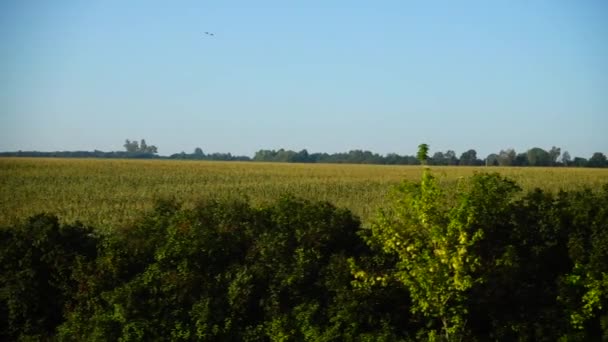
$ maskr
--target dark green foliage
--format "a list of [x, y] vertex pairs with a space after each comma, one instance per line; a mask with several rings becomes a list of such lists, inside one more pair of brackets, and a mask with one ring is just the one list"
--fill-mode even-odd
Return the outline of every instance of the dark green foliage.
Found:
[[561, 220], [564, 228], [568, 229], [567, 244], [567, 251], [573, 266], [569, 272], [561, 277], [559, 299], [564, 305], [566, 310], [569, 314], [570, 322], [577, 330], [576, 336], [583, 340], [608, 340], [608, 193], [608, 184], [600, 192], [593, 192], [588, 190], [575, 193], [561, 193], [558, 200], [563, 204], [563, 208]]
[[72, 300], [72, 296], [77, 290], [77, 283], [74, 279], [73, 270], [81, 264], [88, 262], [96, 257], [96, 240], [91, 230], [78, 224], [72, 225], [60, 225], [56, 217], [48, 215], [38, 215], [30, 218], [25, 224], [0, 231], [0, 339], [7, 340], [42, 338], [54, 333], [55, 328], [63, 321], [62, 312], [71, 310], [75, 304]]
[[415, 156], [404, 156], [393, 153], [390, 153], [385, 156], [365, 150], [350, 150], [349, 152], [328, 154], [329, 153], [310, 153], [305, 149], [298, 152], [290, 150], [278, 149], [280, 150], [260, 150], [256, 152], [252, 160], [254, 161], [271, 162], [308, 163], [337, 163], [360, 164], [416, 165], [420, 163]]
[[481, 160], [477, 159], [477, 153], [474, 149], [470, 149], [467, 151], [462, 153], [459, 160], [459, 165], [472, 166], [479, 166], [484, 164]]
[[197, 160], [220, 161], [249, 161], [252, 159], [247, 156], [243, 156], [233, 155], [230, 153], [215, 153], [205, 154], [200, 148], [196, 148], [194, 153], [188, 154], [184, 152], [173, 154], [167, 157], [162, 157], [164, 158], [182, 160]]
[[205, 202], [193, 209], [181, 209], [169, 202], [160, 204], [154, 212], [135, 226], [117, 232], [103, 241], [99, 258], [87, 269], [83, 268], [77, 310], [68, 313], [67, 320], [59, 329], [61, 338], [71, 340], [153, 340], [169, 338], [175, 340], [328, 340], [357, 339], [361, 336], [396, 337], [398, 324], [406, 324], [405, 311], [395, 312], [394, 304], [408, 300], [406, 296], [393, 297], [400, 289], [370, 292], [353, 289], [347, 261], [349, 257], [370, 253], [357, 235], [359, 223], [348, 211], [337, 209], [326, 203], [313, 203], [288, 197], [269, 207], [253, 208], [243, 202]]
[[207, 201], [188, 209], [172, 200], [159, 201], [153, 210], [133, 224], [100, 236], [80, 224], [62, 225], [55, 216], [37, 215], [21, 225], [0, 230], [0, 340], [129, 341], [133, 340], [342, 341], [458, 340], [581, 341], [608, 340], [608, 185], [601, 189], [549, 194], [538, 190], [523, 195], [515, 183], [496, 174], [480, 174], [462, 181], [455, 190], [443, 189], [427, 169], [420, 183], [405, 183], [396, 189], [395, 202], [384, 209], [373, 227], [362, 229], [358, 220], [348, 211], [330, 205], [286, 197], [269, 206], [255, 207], [240, 201]]
[[418, 151], [416, 156], [420, 163], [422, 164], [426, 164], [427, 161], [429, 157], [428, 158], [429, 145], [424, 143], [418, 146]]
[[153, 145], [147, 145], [145, 139], [142, 139], [140, 144], [136, 141], [130, 141], [128, 138], [125, 142], [124, 146], [127, 153], [132, 154], [153, 155], [157, 153], [157, 147]]
[[527, 159], [530, 166], [550, 166], [552, 161], [552, 157], [551, 157], [550, 153], [543, 149], [538, 147], [534, 147], [527, 151]]
[[470, 297], [471, 313], [471, 327], [475, 335], [497, 340], [554, 341], [565, 333], [569, 326], [567, 318], [557, 302], [557, 284], [559, 277], [571, 269], [572, 264], [568, 258], [565, 239], [567, 232], [561, 229], [558, 214], [562, 210], [550, 195], [537, 190], [516, 201], [511, 200], [506, 211], [499, 215], [493, 215], [495, 223], [484, 239], [482, 250], [484, 265], [482, 271], [486, 280], [473, 290]]
[[604, 167], [608, 166], [608, 161], [606, 155], [600, 152], [595, 152], [589, 160], [587, 164], [587, 166], [592, 167]]
[[572, 166], [581, 167], [587, 167], [588, 165], [588, 160], [584, 158], [579, 157], [575, 157], [571, 164]]
[[591, 340], [608, 339], [608, 190], [608, 186], [602, 191], [583, 190], [554, 196], [537, 190], [523, 196], [518, 195], [518, 188], [513, 182], [498, 175], [479, 174], [460, 184], [455, 194], [439, 188], [429, 171], [425, 171], [421, 184], [405, 184], [398, 188], [394, 205], [382, 212], [367, 239], [371, 246], [380, 246], [383, 252], [396, 257], [392, 268], [374, 272], [355, 271], [353, 275], [368, 284], [378, 280], [395, 280], [404, 284], [412, 296], [412, 314], [429, 323], [418, 334], [432, 340], [518, 340], [522, 341]]

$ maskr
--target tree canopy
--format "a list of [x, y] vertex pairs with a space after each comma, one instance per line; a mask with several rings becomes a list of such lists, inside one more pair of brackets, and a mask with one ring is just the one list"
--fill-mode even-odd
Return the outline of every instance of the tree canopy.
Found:
[[141, 139], [141, 141], [139, 144], [136, 140], [132, 141], [128, 140], [130, 139], [126, 139], [125, 144], [123, 145], [128, 153], [137, 154], [154, 154], [158, 153], [157, 148], [156, 146], [152, 145], [147, 145], [145, 139]]

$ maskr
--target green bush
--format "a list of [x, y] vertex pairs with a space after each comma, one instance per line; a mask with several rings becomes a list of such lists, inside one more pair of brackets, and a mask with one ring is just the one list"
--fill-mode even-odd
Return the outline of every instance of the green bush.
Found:
[[608, 186], [596, 191], [586, 190], [549, 194], [538, 190], [523, 195], [515, 183], [496, 174], [479, 174], [461, 181], [455, 189], [444, 189], [427, 169], [420, 183], [405, 183], [395, 189], [392, 203], [382, 210], [372, 227], [364, 228], [350, 212], [325, 203], [285, 197], [272, 204], [256, 208], [243, 201], [205, 201], [190, 209], [170, 200], [158, 202], [154, 209], [132, 224], [101, 234], [79, 224], [63, 225], [52, 215], [36, 215], [22, 224], [0, 230], [0, 340], [132, 341], [149, 340], [338, 341], [468, 340], [569, 341], [608, 340]]
[[608, 338], [608, 319], [606, 308], [608, 301], [608, 187], [599, 192], [584, 190], [554, 196], [537, 190], [522, 196], [517, 185], [497, 174], [479, 174], [461, 182], [453, 193], [440, 188], [434, 176], [426, 169], [420, 183], [405, 183], [396, 189], [393, 205], [384, 209], [366, 235], [368, 244], [393, 257], [392, 267], [370, 275], [364, 271], [353, 272], [361, 284], [369, 286], [395, 281], [402, 283], [411, 294], [414, 319], [428, 322], [416, 335], [420, 338], [449, 341], [470, 340], [518, 340], [523, 341], [596, 340]]
[[608, 340], [608, 184], [598, 192], [586, 191], [567, 193], [561, 193], [558, 200], [562, 206], [560, 219], [563, 229], [567, 229], [566, 243], [569, 257], [573, 266], [568, 272], [560, 277], [559, 300], [565, 307], [570, 323], [576, 330], [570, 334], [570, 340]]
[[[399, 312], [393, 313], [392, 304], [404, 301], [389, 294], [393, 289], [374, 292], [353, 289], [347, 259], [370, 252], [358, 236], [359, 222], [351, 213], [324, 203], [314, 203], [287, 197], [270, 206], [255, 209], [244, 202], [205, 202], [192, 209], [183, 209], [169, 202], [160, 204], [154, 212], [132, 227], [115, 232], [101, 243], [99, 256], [94, 263], [82, 266], [79, 271], [81, 284], [76, 310], [67, 313], [67, 321], [59, 328], [59, 336], [66, 340], [153, 340], [169, 338], [173, 340], [311, 340], [355, 340], [362, 336], [377, 336], [394, 337], [398, 332], [391, 320], [402, 316]], [[402, 319], [398, 323], [408, 323]]]
[[0, 327], [0, 339], [12, 340], [23, 339], [41, 339], [54, 333], [55, 329], [63, 320], [63, 312], [71, 310], [75, 304], [72, 300], [72, 295], [79, 289], [73, 270], [82, 264], [95, 259], [97, 238], [93, 234], [92, 230], [79, 224], [71, 225], [61, 225], [56, 217], [44, 214], [32, 217], [23, 224], [18, 226], [0, 230], [0, 312], [1, 316]]

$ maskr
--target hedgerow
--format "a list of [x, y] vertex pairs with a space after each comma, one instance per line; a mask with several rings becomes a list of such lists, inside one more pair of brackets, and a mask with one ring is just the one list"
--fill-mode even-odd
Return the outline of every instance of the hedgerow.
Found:
[[457, 187], [444, 188], [427, 169], [420, 182], [405, 182], [394, 190], [392, 200], [381, 212], [370, 227], [363, 227], [353, 213], [324, 202], [313, 202], [288, 196], [265, 206], [254, 206], [243, 200], [205, 200], [195, 206], [183, 205], [173, 200], [159, 201], [152, 210], [130, 224], [103, 230], [77, 224], [62, 224], [57, 217], [47, 214], [34, 216], [18, 225], [0, 229], [0, 340], [130, 341], [153, 340], [321, 341], [479, 340], [564, 341], [608, 339], [608, 185], [602, 189], [549, 193], [539, 190], [523, 193], [517, 184], [496, 174], [479, 174], [461, 181]]

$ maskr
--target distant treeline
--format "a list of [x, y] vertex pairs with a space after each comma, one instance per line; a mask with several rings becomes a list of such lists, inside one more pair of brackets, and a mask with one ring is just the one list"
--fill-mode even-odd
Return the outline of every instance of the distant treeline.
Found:
[[59, 151], [51, 152], [29, 151], [5, 152], [0, 152], [0, 157], [43, 157], [47, 158], [51, 157], [62, 158], [129, 158], [152, 159], [163, 158], [153, 153], [117, 151], [107, 152], [96, 150], [94, 151]]
[[[300, 163], [334, 163], [357, 164], [410, 165], [419, 165], [420, 161], [415, 155], [401, 155], [394, 153], [383, 155], [364, 150], [352, 150], [348, 152], [336, 153], [310, 153], [305, 149], [298, 152], [284, 149], [274, 150], [260, 150], [255, 153], [254, 157], [233, 155], [229, 153], [215, 153], [207, 154], [198, 146], [192, 154], [183, 152], [166, 156], [157, 156], [157, 148], [153, 145], [148, 146], [142, 138], [141, 144], [127, 140], [124, 146], [127, 151], [119, 151], [105, 152], [97, 150], [93, 151], [69, 151], [47, 152], [29, 151], [7, 152], [1, 152], [0, 157], [49, 157], [72, 158], [133, 158], [226, 161], [250, 161]], [[596, 152], [588, 159], [580, 157], [572, 157], [567, 151], [561, 152], [561, 148], [553, 146], [550, 150], [534, 147], [524, 152], [518, 153], [513, 149], [502, 150], [497, 153], [490, 154], [485, 158], [479, 158], [474, 148], [464, 152], [458, 157], [452, 149], [445, 152], [436, 152], [426, 160], [428, 165], [465, 166], [546, 166], [587, 167], [608, 167], [608, 161], [606, 155], [601, 152]]]
[[[471, 149], [461, 154], [459, 159], [453, 149], [445, 152], [437, 152], [427, 159], [427, 165], [476, 166], [565, 166], [588, 167], [608, 167], [607, 156], [600, 152], [596, 152], [588, 159], [578, 157], [572, 158], [567, 151], [562, 154], [560, 148], [554, 147], [549, 151], [536, 147], [522, 153], [517, 153], [512, 149], [502, 150], [497, 154], [493, 153], [482, 159], [478, 158], [475, 150]], [[299, 152], [282, 149], [278, 150], [259, 150], [255, 155], [252, 161], [309, 163], [340, 163], [363, 164], [410, 165], [417, 165], [421, 164], [416, 156], [402, 155], [391, 153], [384, 156], [373, 152], [360, 150], [352, 150], [347, 153], [317, 153], [309, 154], [306, 149]]]
[[181, 153], [168, 156], [160, 156], [154, 153], [143, 152], [112, 151], [108, 152], [96, 150], [94, 151], [57, 151], [51, 152], [29, 151], [5, 152], [0, 152], [0, 157], [33, 157], [56, 158], [117, 158], [150, 159], [179, 159], [202, 160], [231, 161], [251, 161], [251, 158], [247, 156], [234, 156], [229, 153], [215, 153], [202, 155]]

